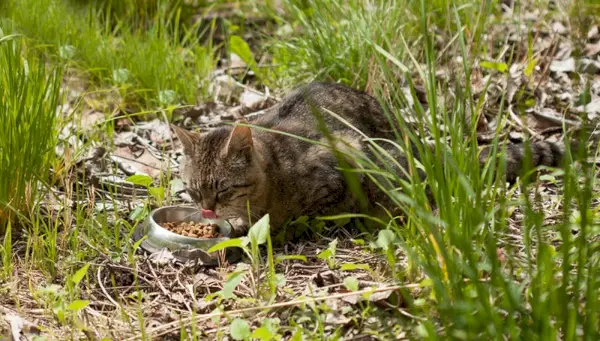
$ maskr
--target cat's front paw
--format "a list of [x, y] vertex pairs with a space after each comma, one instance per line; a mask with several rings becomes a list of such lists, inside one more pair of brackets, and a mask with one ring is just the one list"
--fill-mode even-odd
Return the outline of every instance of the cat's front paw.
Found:
[[247, 235], [249, 229], [248, 222], [241, 218], [235, 218], [235, 219], [228, 220], [232, 227], [232, 231], [231, 236], [235, 238], [240, 237]]

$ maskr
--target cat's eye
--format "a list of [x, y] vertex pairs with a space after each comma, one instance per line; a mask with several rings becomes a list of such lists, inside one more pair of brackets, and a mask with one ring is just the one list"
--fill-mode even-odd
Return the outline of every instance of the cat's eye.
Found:
[[237, 188], [247, 188], [253, 185], [251, 184], [235, 184], [237, 185], [233, 185], [232, 187]]
[[217, 198], [218, 200], [222, 200], [228, 196], [230, 194], [231, 194], [232, 187], [228, 187], [223, 189], [218, 192], [217, 193]]
[[187, 189], [187, 192], [194, 201], [197, 202], [201, 201], [202, 197], [200, 192], [196, 190], [192, 189]]

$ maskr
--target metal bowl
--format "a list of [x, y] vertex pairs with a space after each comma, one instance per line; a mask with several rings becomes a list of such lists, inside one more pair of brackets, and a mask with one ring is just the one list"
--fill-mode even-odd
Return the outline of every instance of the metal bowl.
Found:
[[[139, 225], [133, 235], [133, 240], [138, 241], [147, 235], [147, 238], [141, 242], [140, 247], [148, 252], [153, 253], [166, 249], [171, 252], [176, 259], [180, 261], [198, 261], [203, 264], [214, 265], [218, 263], [219, 254], [215, 252], [210, 254], [206, 251], [215, 245], [230, 238], [232, 227], [226, 220], [218, 220], [206, 219], [202, 217], [198, 209], [194, 207], [176, 206], [167, 206], [153, 210], [142, 224]], [[184, 236], [168, 230], [160, 225], [168, 222], [178, 223], [181, 222], [200, 222], [205, 224], [213, 223], [219, 226], [219, 232], [225, 237], [213, 238], [197, 238]], [[226, 250], [226, 258], [230, 263], [239, 260], [240, 250], [236, 248]]]

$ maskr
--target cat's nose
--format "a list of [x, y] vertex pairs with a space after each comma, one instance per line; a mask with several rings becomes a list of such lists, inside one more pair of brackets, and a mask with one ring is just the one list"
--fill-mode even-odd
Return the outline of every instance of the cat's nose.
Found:
[[201, 202], [202, 209], [211, 210], [209, 211], [214, 211], [216, 207], [216, 203], [215, 200], [206, 200], [206, 199]]

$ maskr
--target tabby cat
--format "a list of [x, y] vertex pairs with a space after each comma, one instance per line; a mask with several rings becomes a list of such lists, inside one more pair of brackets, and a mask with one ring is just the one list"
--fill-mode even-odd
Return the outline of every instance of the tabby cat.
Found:
[[[247, 232], [249, 220], [248, 207], [253, 221], [269, 213], [272, 231], [282, 226], [287, 219], [302, 216], [317, 216], [353, 212], [378, 207], [377, 203], [387, 205], [387, 197], [367, 177], [357, 178], [368, 201], [366, 208], [351, 190], [340, 167], [340, 160], [330, 147], [322, 144], [314, 144], [291, 135], [322, 142], [341, 141], [337, 146], [349, 152], [353, 148], [367, 152], [366, 143], [360, 133], [329, 113], [333, 112], [369, 137], [393, 138], [393, 133], [379, 103], [370, 95], [339, 84], [311, 83], [294, 90], [280, 102], [250, 124], [264, 129], [239, 124], [219, 128], [203, 133], [191, 132], [175, 126], [173, 128], [183, 145], [185, 157], [180, 166], [180, 173], [191, 197], [200, 207], [203, 215], [208, 218], [226, 218], [234, 225], [234, 235], [242, 235]], [[533, 166], [543, 165], [556, 166], [560, 162], [561, 152], [557, 145], [544, 142], [532, 142]], [[525, 148], [520, 144], [508, 144], [507, 149], [507, 179], [513, 179], [519, 175]], [[484, 162], [489, 152], [484, 149], [479, 162]], [[406, 161], [399, 155], [399, 163], [404, 166]], [[346, 162], [352, 166], [352, 158], [345, 158]], [[328, 134], [324, 133], [323, 125], [327, 128]]]

